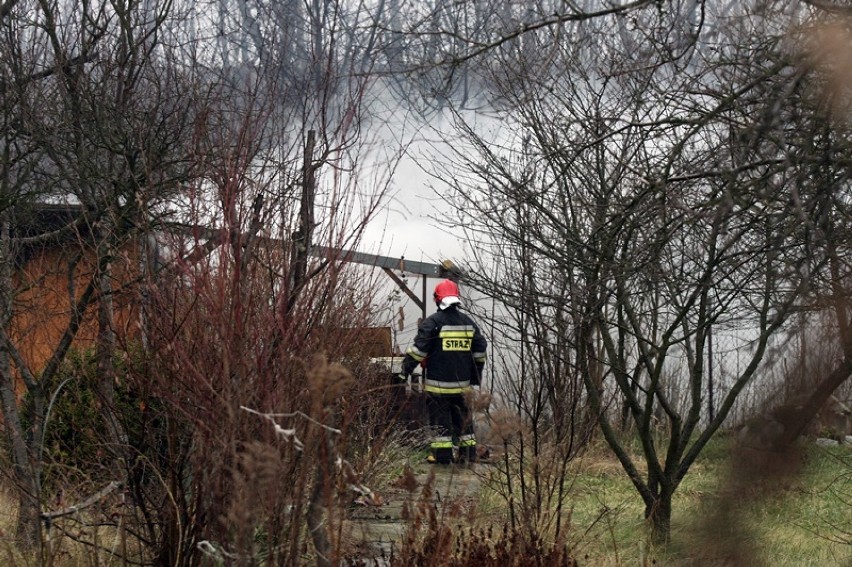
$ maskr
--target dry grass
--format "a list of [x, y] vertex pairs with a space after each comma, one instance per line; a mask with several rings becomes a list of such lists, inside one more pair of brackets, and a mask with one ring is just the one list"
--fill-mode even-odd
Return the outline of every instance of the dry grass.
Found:
[[[36, 550], [23, 551], [17, 545], [14, 537], [17, 508], [17, 498], [7, 484], [0, 484], [0, 564], [10, 567], [48, 566], [63, 567], [72, 567], [114, 564], [118, 563], [118, 559], [112, 556], [109, 550], [118, 550], [121, 544], [121, 539], [117, 530], [111, 527], [106, 527], [94, 519], [94, 515], [89, 512], [83, 512], [57, 521], [53, 528], [45, 533], [45, 543], [41, 557]], [[97, 552], [88, 543], [96, 542], [101, 549]]]
[[[713, 544], [719, 534], [708, 531], [704, 519], [715, 513], [727, 467], [722, 441], [707, 452], [707, 457], [698, 462], [675, 495], [672, 544], [668, 550], [654, 549], [648, 544], [649, 534], [643, 518], [643, 505], [617, 462], [602, 449], [596, 448], [575, 463], [567, 521], [571, 521], [565, 548], [545, 541], [526, 541], [505, 527], [508, 526], [505, 502], [488, 483], [499, 481], [493, 466], [480, 465], [477, 470], [482, 487], [476, 496], [445, 499], [440, 507], [435, 505], [434, 488], [452, 478], [423, 479], [432, 468], [418, 463], [411, 467], [405, 466], [412, 454], [402, 448], [377, 468], [374, 480], [394, 479], [396, 482], [381, 483], [382, 496], [403, 506], [407, 502], [408, 532], [404, 524], [391, 525], [383, 535], [397, 539], [394, 560], [397, 565], [463, 565], [465, 561], [478, 561], [478, 564], [533, 566], [529, 558], [537, 554], [540, 559], [553, 550], [568, 549], [568, 555], [552, 557], [539, 565], [567, 564], [569, 554], [581, 564], [603, 567], [624, 565], [702, 565], [702, 549]], [[743, 525], [748, 528], [746, 542], [752, 552], [752, 564], [773, 566], [852, 565], [852, 450], [847, 447], [822, 448], [808, 445], [800, 474], [767, 491], [757, 484], [750, 489], [748, 510], [741, 510]], [[14, 497], [8, 486], [0, 487], [0, 565], [45, 565], [33, 556], [26, 557], [18, 553], [9, 534], [14, 533]], [[102, 552], [97, 559], [91, 550], [66, 537], [55, 541], [54, 566], [96, 565], [108, 561], [108, 553]], [[364, 556], [372, 551], [367, 548], [357, 548], [359, 537], [363, 540], [365, 525], [349, 526], [350, 550]], [[388, 507], [356, 508], [366, 514], [378, 517], [388, 513]], [[98, 535], [102, 544], [116, 539], [102, 529]], [[387, 477], [378, 468], [387, 468]]]

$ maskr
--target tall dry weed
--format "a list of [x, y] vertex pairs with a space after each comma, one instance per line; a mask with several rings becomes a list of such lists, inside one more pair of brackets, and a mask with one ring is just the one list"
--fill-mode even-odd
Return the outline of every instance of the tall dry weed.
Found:
[[546, 567], [572, 567], [576, 564], [565, 545], [536, 538], [531, 539], [524, 531], [512, 528], [506, 523], [495, 525], [478, 516], [475, 505], [465, 506], [459, 500], [446, 504], [440, 510], [436, 504], [436, 476], [433, 470], [419, 492], [415, 492], [418, 486], [411, 470], [402, 476], [401, 485], [408, 487], [409, 496], [403, 507], [403, 516], [407, 521], [407, 527], [399, 548], [384, 560], [393, 567], [432, 567], [437, 566], [460, 567], [464, 566], [509, 567], [535, 566]]

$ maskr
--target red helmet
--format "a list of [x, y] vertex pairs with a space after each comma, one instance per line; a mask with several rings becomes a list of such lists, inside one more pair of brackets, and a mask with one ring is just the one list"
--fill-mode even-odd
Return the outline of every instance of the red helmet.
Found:
[[433, 296], [435, 303], [442, 309], [450, 305], [460, 303], [460, 293], [457, 284], [451, 280], [444, 280], [436, 285]]

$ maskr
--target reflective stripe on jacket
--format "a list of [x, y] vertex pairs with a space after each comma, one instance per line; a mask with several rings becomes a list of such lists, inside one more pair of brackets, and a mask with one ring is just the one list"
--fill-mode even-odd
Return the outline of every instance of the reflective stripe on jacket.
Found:
[[409, 375], [419, 363], [423, 363], [427, 370], [424, 390], [434, 394], [455, 395], [461, 394], [472, 385], [479, 385], [481, 373], [487, 358], [486, 352], [487, 342], [474, 321], [467, 315], [459, 311], [454, 305], [444, 310], [439, 310], [422, 322], [413, 343], [406, 353], [403, 363], [404, 372]]

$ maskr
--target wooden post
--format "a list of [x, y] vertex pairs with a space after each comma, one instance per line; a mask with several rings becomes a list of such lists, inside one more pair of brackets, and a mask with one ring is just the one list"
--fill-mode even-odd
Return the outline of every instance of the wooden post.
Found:
[[316, 140], [316, 134], [314, 130], [309, 130], [307, 136], [304, 152], [302, 191], [300, 207], [300, 224], [298, 230], [293, 236], [293, 245], [289, 295], [287, 303], [287, 310], [291, 311], [301, 288], [305, 282], [307, 271], [307, 259], [310, 252], [314, 222], [314, 207], [316, 184], [316, 167], [313, 163], [313, 156]]

